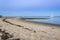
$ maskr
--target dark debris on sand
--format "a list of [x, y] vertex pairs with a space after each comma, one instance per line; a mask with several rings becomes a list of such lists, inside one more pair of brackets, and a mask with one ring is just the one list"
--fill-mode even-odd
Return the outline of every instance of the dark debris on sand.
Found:
[[2, 29], [0, 29], [0, 33], [3, 35], [0, 35], [1, 40], [10, 40], [10, 39], [9, 38], [13, 38], [13, 39], [11, 39], [12, 40], [21, 40], [18, 38], [15, 39], [12, 37], [15, 37], [13, 35], [9, 33], [4, 30], [2, 32]]

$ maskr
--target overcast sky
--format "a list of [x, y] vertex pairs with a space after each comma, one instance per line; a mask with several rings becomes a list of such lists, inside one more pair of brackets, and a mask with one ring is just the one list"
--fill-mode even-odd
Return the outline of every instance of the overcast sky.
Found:
[[52, 13], [55, 17], [56, 14], [56, 16], [60, 16], [60, 0], [0, 0], [0, 15], [9, 16], [48, 16], [49, 14], [49, 17]]

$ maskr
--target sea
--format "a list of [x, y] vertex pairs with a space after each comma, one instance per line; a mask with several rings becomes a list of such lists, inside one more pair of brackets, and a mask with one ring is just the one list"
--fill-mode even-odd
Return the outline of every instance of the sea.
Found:
[[[57, 16], [53, 17], [49, 17], [50, 18], [48, 19], [38, 19], [32, 20], [28, 20], [26, 21], [38, 22], [48, 23], [52, 24], [56, 24], [60, 25], [60, 16]], [[49, 18], [47, 17], [45, 17], [45, 18]]]

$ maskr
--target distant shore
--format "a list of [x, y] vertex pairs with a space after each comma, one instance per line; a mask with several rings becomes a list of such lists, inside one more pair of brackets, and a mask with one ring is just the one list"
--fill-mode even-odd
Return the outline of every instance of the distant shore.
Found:
[[60, 27], [60, 24], [55, 24], [51, 23], [39, 22], [31, 21], [27, 21], [27, 22], [39, 24], [47, 25], [58, 26]]

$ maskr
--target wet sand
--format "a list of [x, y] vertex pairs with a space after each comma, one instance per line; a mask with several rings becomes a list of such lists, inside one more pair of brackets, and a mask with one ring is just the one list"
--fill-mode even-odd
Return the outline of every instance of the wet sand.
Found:
[[22, 40], [60, 40], [60, 25], [56, 25], [43, 23], [32, 22], [28, 22], [24, 20], [22, 20], [18, 18], [0, 18], [0, 29], [4, 30], [5, 28], [6, 32], [7, 32], [14, 35], [13, 39], [14, 38], [20, 38]]

